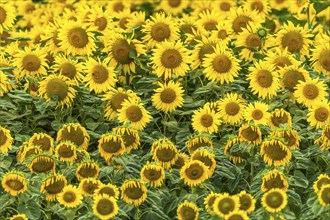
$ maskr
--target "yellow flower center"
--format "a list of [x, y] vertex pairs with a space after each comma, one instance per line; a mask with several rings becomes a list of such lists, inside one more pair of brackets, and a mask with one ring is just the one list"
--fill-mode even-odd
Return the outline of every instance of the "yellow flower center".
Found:
[[273, 82], [273, 76], [271, 72], [267, 70], [259, 70], [257, 74], [257, 81], [259, 85], [260, 86], [264, 88], [267, 88], [271, 86]]
[[112, 48], [112, 53], [116, 61], [121, 64], [128, 64], [132, 62], [134, 60], [130, 57], [129, 56], [129, 52], [131, 51], [135, 51], [135, 47], [131, 44], [128, 44], [127, 40], [123, 39], [118, 39], [114, 44]]
[[319, 90], [317, 86], [313, 84], [309, 84], [305, 85], [303, 89], [303, 93], [304, 97], [310, 100], [312, 100], [318, 97], [319, 93]]
[[100, 199], [97, 204], [96, 209], [99, 214], [100, 212], [100, 214], [105, 216], [110, 214], [114, 212], [114, 205], [110, 200], [106, 199]]
[[204, 172], [203, 166], [202, 168], [199, 164], [195, 163], [194, 163], [190, 165], [185, 171], [185, 172], [189, 179], [196, 180], [203, 176]]
[[179, 67], [182, 62], [182, 57], [179, 51], [175, 49], [168, 49], [164, 51], [161, 56], [161, 62], [162, 64], [165, 68], [169, 68], [173, 69]]
[[126, 189], [125, 189], [123, 193], [129, 198], [133, 200], [137, 200], [141, 198], [143, 196], [143, 192], [139, 184], [133, 184], [138, 186], [131, 186]]
[[296, 31], [290, 31], [283, 36], [281, 42], [283, 48], [288, 48], [288, 51], [292, 53], [298, 51], [302, 48], [303, 44], [303, 39], [300, 33]]
[[251, 18], [245, 15], [240, 15], [236, 17], [233, 22], [232, 26], [235, 33], [237, 33], [242, 32], [242, 28], [246, 28], [247, 23], [252, 20]]
[[63, 196], [63, 200], [67, 203], [73, 203], [76, 199], [77, 198], [75, 193], [73, 192], [65, 192]]
[[7, 140], [7, 136], [5, 135], [4, 131], [0, 130], [0, 146], [4, 145]]
[[213, 122], [213, 118], [212, 115], [208, 114], [203, 114], [200, 120], [201, 125], [204, 127], [208, 127], [212, 126]]
[[330, 71], [330, 50], [324, 50], [326, 51], [322, 51], [319, 57], [319, 62], [324, 69], [328, 71]]
[[281, 145], [277, 142], [273, 142], [275, 143], [270, 143], [264, 147], [265, 153], [271, 160], [280, 161], [284, 159], [288, 154], [287, 150], [283, 149], [282, 149]]
[[7, 13], [5, 9], [1, 7], [0, 8], [0, 24], [4, 23], [6, 19], [7, 15]]
[[181, 0], [168, 0], [168, 4], [172, 7], [177, 7], [181, 4]]
[[292, 92], [296, 89], [294, 89], [298, 83], [298, 81], [305, 81], [305, 79], [302, 73], [296, 70], [287, 70], [289, 71], [285, 72], [282, 79], [285, 87], [286, 88], [291, 92]]
[[163, 103], [169, 104], [175, 101], [176, 99], [176, 93], [173, 89], [169, 88], [167, 88], [163, 90], [160, 95], [160, 98]]
[[17, 179], [10, 179], [6, 181], [5, 185], [6, 185], [10, 188], [15, 191], [19, 191], [23, 189], [24, 187], [23, 183], [21, 182]]
[[169, 26], [167, 24], [160, 22], [155, 24], [154, 24], [152, 28], [151, 29], [151, 35], [154, 40], [159, 42], [164, 41], [164, 40], [169, 38], [171, 33], [170, 30]]
[[315, 110], [315, 119], [318, 121], [322, 122], [326, 121], [329, 117], [329, 113], [328, 109], [324, 107], [321, 107]]
[[229, 102], [225, 107], [226, 114], [230, 115], [231, 116], [237, 115], [239, 113], [240, 109], [240, 107], [238, 103], [236, 102]]
[[213, 67], [216, 72], [221, 73], [227, 73], [231, 68], [232, 64], [230, 59], [225, 55], [217, 55], [212, 62]]
[[141, 109], [137, 106], [133, 106], [135, 105], [128, 107], [126, 110], [126, 117], [127, 117], [129, 121], [133, 122], [137, 122], [141, 120], [143, 116], [142, 113]]
[[72, 28], [68, 33], [68, 41], [73, 47], [80, 48], [84, 48], [88, 43], [88, 36], [86, 32], [83, 28], [78, 27], [76, 28]]
[[63, 101], [67, 96], [69, 90], [67, 85], [66, 82], [61, 79], [55, 78], [53, 78], [49, 80], [46, 87], [46, 93], [49, 98], [54, 97], [52, 96], [57, 96], [59, 101]]
[[252, 115], [251, 115], [254, 120], [259, 120], [263, 118], [263, 112], [261, 110], [257, 109], [255, 109], [252, 113]]
[[41, 64], [41, 60], [35, 55], [31, 54], [27, 54], [29, 55], [24, 56], [22, 62], [24, 69], [28, 70], [29, 71], [36, 71], [40, 68]]
[[94, 82], [98, 84], [102, 84], [102, 83], [106, 82], [109, 76], [109, 73], [107, 69], [102, 65], [97, 65], [93, 68], [92, 77]]
[[96, 18], [94, 22], [94, 25], [97, 26], [99, 31], [102, 31], [106, 28], [107, 24], [107, 19], [104, 17], [98, 17], [100, 18]]
[[128, 95], [123, 93], [117, 93], [113, 95], [110, 101], [111, 108], [115, 111], [118, 112], [118, 110], [122, 108], [122, 104], [125, 99], [128, 99]]

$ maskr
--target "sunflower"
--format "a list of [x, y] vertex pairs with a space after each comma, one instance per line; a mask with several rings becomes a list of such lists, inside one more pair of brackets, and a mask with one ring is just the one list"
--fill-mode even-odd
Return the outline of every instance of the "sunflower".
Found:
[[147, 124], [151, 121], [151, 117], [149, 112], [144, 108], [143, 104], [139, 102], [139, 100], [129, 98], [129, 99], [122, 102], [122, 108], [118, 110], [118, 120], [122, 123], [130, 123], [132, 128], [133, 128], [137, 130], [143, 130]]
[[98, 195], [105, 194], [116, 199], [116, 201], [119, 197], [119, 191], [116, 185], [109, 183], [107, 184], [103, 184], [95, 191], [95, 195]]
[[148, 48], [152, 48], [158, 44], [156, 43], [164, 42], [165, 40], [169, 42], [174, 42], [178, 40], [179, 38], [179, 29], [177, 25], [173, 20], [171, 16], [172, 15], [167, 15], [167, 17], [165, 13], [156, 13], [155, 16], [151, 16], [151, 20], [147, 20], [146, 24], [141, 27], [143, 27], [142, 32], [146, 35], [142, 37], [142, 39], [146, 44]]
[[86, 86], [89, 86], [89, 91], [93, 91], [97, 94], [109, 91], [111, 88], [115, 86], [116, 80], [117, 82], [116, 75], [114, 69], [110, 64], [109, 66], [109, 58], [107, 58], [102, 61], [93, 59], [94, 58], [89, 58], [87, 62], [86, 60], [85, 67], [86, 75], [84, 81], [86, 82]]
[[54, 75], [49, 75], [44, 79], [40, 82], [39, 89], [38, 88], [39, 94], [39, 96], [43, 96], [46, 100], [46, 102], [50, 102], [53, 98], [53, 97], [57, 97], [57, 107], [55, 108], [60, 108], [62, 109], [66, 107], [71, 107], [73, 103], [73, 99], [75, 98], [76, 94], [76, 90], [72, 87], [73, 85], [72, 81], [67, 77], [65, 77], [61, 75], [56, 75], [52, 74]]
[[152, 164], [148, 162], [148, 163], [143, 166], [140, 173], [141, 179], [147, 182], [148, 183], [150, 183], [151, 187], [156, 188], [162, 185], [165, 179], [165, 172], [163, 167], [159, 165], [155, 164]]
[[161, 2], [158, 7], [160, 7], [157, 9], [160, 9], [167, 13], [174, 15], [177, 15], [183, 13], [183, 10], [191, 3], [188, 1], [174, 0], [163, 0], [165, 1], [161, 1]]
[[254, 199], [252, 195], [248, 193], [244, 190], [238, 194], [240, 207], [239, 206], [239, 210], [243, 211], [247, 213], [253, 212], [255, 209], [256, 200]]
[[47, 151], [51, 154], [53, 153], [54, 149], [54, 140], [50, 135], [40, 132], [42, 133], [35, 133], [30, 137], [28, 141], [29, 145], [39, 146], [41, 150], [46, 151]]
[[197, 160], [202, 162], [208, 168], [209, 174], [207, 174], [211, 177], [214, 172], [214, 171], [216, 167], [216, 162], [214, 153], [209, 152], [207, 149], [197, 149], [191, 156], [191, 160]]
[[235, 164], [244, 162], [246, 159], [242, 157], [241, 152], [238, 150], [234, 150], [231, 148], [235, 146], [233, 145], [240, 144], [242, 139], [237, 136], [232, 136], [234, 137], [229, 138], [226, 143], [224, 150], [224, 154], [229, 155], [229, 160]]
[[146, 12], [144, 11], [133, 11], [132, 14], [132, 16], [127, 19], [126, 27], [128, 32], [133, 30], [137, 28], [138, 27], [142, 26], [146, 24]]
[[47, 48], [50, 54], [55, 54], [60, 51], [62, 51], [60, 47], [61, 40], [58, 37], [59, 31], [63, 22], [63, 20], [56, 18], [58, 19], [53, 19], [53, 22], [48, 22], [45, 32], [42, 36], [41, 34], [41, 41], [46, 41], [45, 48]]
[[209, 171], [207, 166], [202, 162], [198, 160], [191, 160], [183, 166], [180, 170], [180, 179], [183, 179], [184, 183], [189, 186], [192, 187], [197, 186], [201, 184], [209, 178]]
[[202, 133], [195, 135], [191, 137], [186, 141], [185, 145], [187, 146], [188, 150], [188, 151], [191, 155], [193, 152], [201, 147], [208, 147], [212, 149], [212, 151], [214, 147], [211, 138]]
[[294, 26], [294, 24], [293, 23], [289, 21], [288, 24], [284, 24], [282, 29], [278, 32], [277, 32], [276, 36], [270, 44], [273, 45], [278, 45], [282, 50], [286, 48], [291, 53], [299, 53], [302, 55], [308, 55], [309, 51], [309, 44], [311, 44], [311, 40], [307, 39], [313, 36], [307, 32], [303, 27], [298, 26]]
[[314, 47], [316, 48], [312, 50], [311, 62], [312, 60], [313, 62], [313, 67], [316, 71], [328, 76], [330, 75], [330, 46], [327, 40], [323, 40], [322, 43], [319, 44]]
[[180, 152], [179, 154], [178, 152], [178, 157], [176, 161], [175, 162], [174, 166], [179, 169], [181, 169], [185, 164], [189, 162], [189, 156], [186, 154], [182, 152]]
[[286, 146], [291, 150], [294, 150], [299, 148], [300, 142], [301, 140], [297, 131], [293, 129], [289, 128], [290, 129], [284, 129], [276, 130], [270, 134], [273, 136], [283, 138], [284, 141]]
[[318, 201], [320, 202], [321, 206], [329, 206], [330, 204], [330, 184], [326, 184], [328, 185], [323, 185], [318, 193]]
[[[215, 51], [216, 46], [218, 42], [218, 40], [213, 38], [208, 38], [203, 35], [201, 35], [201, 39], [199, 40], [197, 40], [197, 36], [193, 37], [195, 38], [194, 40], [196, 43], [192, 52], [191, 57], [192, 62], [191, 63], [191, 69], [194, 70], [198, 68], [202, 63], [206, 57], [207, 54], [213, 54]], [[188, 37], [187, 41], [189, 39], [189, 35]], [[196, 32], [195, 36], [197, 34]], [[219, 52], [218, 54], [221, 52], [217, 51]], [[217, 55], [212, 55], [215, 56]]]
[[324, 81], [319, 80], [319, 77], [314, 79], [303, 81], [299, 81], [293, 94], [296, 99], [297, 102], [304, 105], [308, 107], [311, 107], [317, 103], [318, 103], [326, 98], [327, 94], [326, 87], [327, 87]]
[[112, 27], [112, 19], [109, 15], [109, 13], [107, 10], [103, 10], [101, 5], [94, 5], [88, 10], [88, 14], [86, 15], [86, 23], [93, 27], [95, 27], [99, 33], [103, 33], [108, 29]]
[[271, 12], [271, 8], [268, 2], [269, 1], [263, 0], [248, 0], [244, 3], [244, 7], [248, 9], [250, 11], [257, 11], [257, 16], [259, 16], [263, 18], [263, 19], [267, 17], [267, 15]]
[[253, 93], [253, 94], [257, 94], [259, 98], [271, 98], [277, 95], [277, 91], [280, 87], [278, 74], [275, 70], [275, 66], [271, 65], [270, 63], [261, 61], [262, 62], [255, 62], [254, 65], [249, 68], [250, 73], [247, 78], [250, 82], [250, 86], [248, 86], [252, 89]]
[[114, 133], [105, 133], [107, 134], [102, 134], [98, 142], [98, 149], [101, 156], [102, 157], [106, 159], [108, 159], [113, 156], [121, 155], [125, 153], [125, 146], [123, 138], [119, 135]]
[[322, 186], [329, 185], [330, 183], [330, 177], [326, 174], [320, 174], [315, 182], [314, 181], [313, 188], [315, 193], [317, 193], [321, 190]]
[[61, 192], [56, 195], [57, 201], [65, 207], [68, 208], [74, 208], [82, 204], [83, 200], [83, 196], [76, 186], [69, 184], [64, 187]]
[[279, 166], [283, 166], [285, 165], [291, 160], [292, 154], [289, 148], [283, 144], [283, 143], [278, 140], [274, 139], [270, 140], [267, 140], [262, 143], [260, 151], [260, 155], [263, 156], [264, 160], [269, 166], [274, 165], [275, 167]]
[[250, 21], [252, 23], [256, 26], [257, 26], [262, 23], [263, 20], [262, 17], [258, 16], [256, 10], [252, 11], [245, 9], [247, 8], [240, 7], [236, 9], [234, 8], [231, 9], [228, 15], [228, 18], [231, 23], [232, 28], [234, 32], [234, 34], [238, 34], [242, 32], [244, 27], [245, 29]]
[[291, 2], [294, 4], [288, 4], [288, 11], [293, 14], [295, 15], [301, 13], [304, 9], [308, 8], [308, 7], [310, 3], [308, 0], [296, 0]]
[[90, 137], [85, 128], [78, 123], [67, 123], [69, 124], [64, 124], [62, 128], [58, 131], [57, 135], [56, 142], [59, 143], [63, 141], [70, 141], [75, 144], [78, 148], [81, 148], [87, 150], [90, 138]]
[[330, 148], [330, 124], [325, 124], [323, 128], [321, 137], [319, 137], [319, 138], [315, 140], [315, 144], [316, 144], [320, 145], [320, 149], [322, 150], [326, 150], [326, 149]]
[[116, 134], [120, 135], [124, 142], [125, 148], [125, 152], [128, 153], [133, 149], [138, 149], [138, 148], [140, 144], [140, 137], [137, 130], [136, 130], [132, 128], [123, 126], [118, 126], [120, 127], [113, 128], [113, 132]]
[[156, 45], [158, 46], [153, 50], [153, 56], [150, 63], [153, 67], [153, 70], [159, 78], [161, 78], [165, 80], [170, 79], [173, 77], [184, 76], [190, 68], [188, 64], [191, 63], [191, 58], [190, 58], [188, 49], [186, 49], [181, 41], [172, 42], [168, 41], [165, 41]]
[[134, 2], [130, 1], [114, 0], [113, 1], [109, 1], [105, 2], [108, 10], [109, 10], [110, 13], [118, 13], [126, 9], [129, 9], [130, 8], [132, 3]]
[[287, 48], [286, 48], [283, 50], [277, 47], [275, 48], [270, 49], [272, 50], [267, 51], [267, 56], [265, 59], [266, 62], [271, 64], [275, 66], [275, 70], [277, 71], [282, 68], [293, 65], [297, 67], [299, 66], [299, 61], [296, 60], [293, 55], [288, 52]]
[[198, 220], [198, 214], [199, 216], [198, 209], [198, 208], [196, 204], [186, 200], [178, 206], [177, 211], [178, 220]]
[[41, 151], [40, 147], [32, 145], [33, 146], [29, 146], [27, 142], [27, 144], [26, 147], [23, 148], [20, 154], [19, 156], [18, 154], [18, 161], [21, 163], [23, 163], [28, 157], [41, 154], [42, 150]]
[[102, 194], [100, 195], [95, 195], [93, 199], [93, 213], [100, 219], [104, 220], [111, 219], [117, 215], [119, 211], [119, 208], [117, 204], [117, 200], [115, 198], [111, 197], [106, 194]]
[[27, 216], [24, 214], [17, 214], [13, 216], [11, 216], [9, 220], [28, 220]]
[[281, 171], [275, 169], [266, 173], [262, 178], [262, 183], [261, 188], [262, 192], [266, 192], [274, 188], [276, 188], [280, 189], [284, 192], [287, 192], [288, 188], [289, 187], [288, 182], [284, 175]]
[[195, 131], [200, 132], [214, 133], [218, 131], [218, 126], [219, 126], [221, 122], [219, 113], [217, 113], [213, 110], [210, 109], [210, 106], [204, 106], [204, 107], [194, 111], [193, 113], [192, 120], [192, 126]]
[[0, 34], [1, 34], [6, 30], [10, 30], [12, 27], [14, 23], [16, 16], [16, 11], [12, 4], [5, 4], [5, 2], [1, 3], [0, 4]]
[[260, 128], [256, 125], [254, 125], [244, 124], [240, 126], [239, 131], [239, 136], [242, 142], [246, 142], [250, 144], [258, 145], [262, 140], [262, 134]]
[[5, 191], [13, 196], [16, 196], [27, 191], [28, 190], [27, 181], [25, 177], [25, 174], [20, 172], [15, 171], [12, 171], [5, 173], [2, 179], [2, 182], [1, 182], [3, 190]]
[[81, 83], [83, 80], [82, 69], [83, 71], [83, 64], [77, 60], [73, 59], [72, 57], [63, 55], [62, 54], [58, 54], [53, 58], [55, 58], [54, 63], [51, 67], [55, 73], [65, 76], [71, 79], [74, 83], [74, 84], [78, 86], [80, 81]]
[[82, 192], [83, 195], [86, 196], [92, 197], [96, 191], [102, 184], [102, 182], [101, 181], [94, 178], [84, 178], [79, 184], [79, 191]]
[[222, 194], [211, 192], [207, 195], [208, 196], [204, 198], [204, 203], [206, 211], [210, 214], [213, 214], [213, 205], [216, 198]]
[[30, 78], [28, 79], [27, 80], [27, 81], [24, 86], [24, 90], [28, 92], [32, 97], [38, 97], [39, 84], [39, 80], [36, 78]]
[[219, 21], [225, 20], [225, 19], [224, 15], [220, 14], [219, 11], [213, 10], [212, 11], [206, 10], [207, 11], [202, 11], [202, 12], [198, 14], [198, 20], [196, 21], [196, 25], [203, 35], [207, 36], [212, 32], [210, 31], [216, 30], [216, 26], [221, 22]]
[[12, 65], [18, 68], [14, 71], [14, 75], [19, 79], [24, 78], [26, 75], [31, 76], [42, 76], [47, 75], [47, 71], [46, 68], [48, 68], [48, 64], [46, 62], [46, 52], [45, 50], [38, 47], [37, 46], [34, 50], [30, 47], [24, 47], [24, 49], [22, 50], [18, 50], [17, 52], [14, 56]]
[[282, 108], [280, 109], [276, 109], [272, 112], [271, 113], [271, 118], [270, 116], [268, 125], [273, 129], [278, 128], [282, 125], [287, 124], [287, 128], [288, 126], [290, 128], [292, 125], [292, 118], [290, 113], [286, 111]]
[[255, 103], [250, 103], [245, 109], [243, 113], [243, 116], [245, 120], [249, 122], [253, 120], [254, 124], [259, 125], [257, 124], [267, 125], [270, 115], [269, 111], [268, 113], [269, 107], [266, 103], [265, 103], [258, 101], [253, 102]]
[[270, 0], [269, 2], [272, 9], [281, 10], [285, 8], [288, 8], [288, 4], [287, 4], [288, 2], [284, 0]]
[[235, 77], [239, 76], [238, 75], [239, 70], [241, 69], [239, 65], [239, 60], [235, 58], [235, 56], [223, 46], [221, 44], [217, 44], [215, 48], [214, 47], [214, 52], [208, 53], [210, 54], [205, 54], [205, 58], [203, 60], [202, 65], [204, 68], [203, 72], [207, 79], [211, 80], [213, 82], [220, 82], [220, 84], [229, 83], [233, 82]]
[[67, 21], [64, 26], [61, 27], [58, 32], [58, 39], [60, 40], [59, 44], [61, 49], [65, 51], [67, 54], [78, 55], [90, 55], [95, 49], [96, 48], [92, 31], [94, 31], [94, 27], [85, 27], [81, 22], [75, 21]]
[[237, 7], [236, 2], [235, 2], [231, 0], [219, 0], [212, 2], [212, 5], [216, 4], [215, 5], [214, 10], [219, 10], [221, 13], [226, 15], [226, 17], [230, 14], [230, 10], [238, 8]]
[[279, 212], [285, 208], [288, 202], [287, 199], [287, 194], [280, 189], [276, 188], [274, 188], [265, 193], [262, 197], [261, 201], [262, 205], [268, 212], [275, 213]]
[[163, 167], [168, 168], [172, 165], [174, 164], [178, 157], [178, 151], [176, 147], [170, 140], [166, 138], [161, 138], [163, 139], [159, 139], [153, 142], [151, 150], [151, 153], [153, 153], [153, 159], [161, 164]]
[[55, 150], [55, 154], [58, 159], [63, 162], [67, 162], [71, 164], [77, 159], [76, 146], [75, 144], [70, 141], [62, 141], [62, 142], [58, 144]]
[[35, 155], [28, 166], [30, 170], [31, 173], [37, 173], [35, 174], [42, 173], [51, 173], [55, 172], [56, 163], [54, 159], [50, 156], [44, 155]]
[[234, 93], [228, 93], [230, 94], [226, 94], [226, 98], [224, 98], [220, 101], [218, 105], [218, 109], [219, 113], [222, 118], [223, 121], [228, 124], [240, 124], [243, 118], [243, 114], [245, 107], [244, 103], [242, 99], [238, 94]]
[[99, 173], [100, 169], [97, 163], [96, 163], [92, 161], [84, 161], [80, 163], [76, 170], [76, 176], [79, 181], [82, 181], [83, 179], [90, 178], [97, 178], [97, 177]]
[[299, 81], [306, 81], [311, 80], [308, 71], [307, 71], [302, 67], [298, 67], [298, 65], [291, 65], [280, 69], [279, 72], [279, 73], [281, 77], [281, 82], [282, 86], [291, 92], [294, 92], [296, 89], [297, 84], [298, 86]]
[[125, 180], [121, 187], [121, 196], [124, 201], [129, 204], [133, 204], [136, 206], [138, 206], [142, 204], [147, 198], [147, 189], [143, 183], [141, 181], [137, 180]]
[[154, 90], [154, 95], [152, 96], [152, 100], [153, 106], [157, 109], [166, 113], [171, 112], [173, 112], [176, 108], [181, 107], [182, 107], [183, 103], [183, 95], [184, 91], [181, 85], [181, 83], [176, 83], [172, 81], [167, 82], [169, 83], [159, 83], [160, 87]]
[[213, 209], [216, 215], [223, 218], [227, 216], [230, 213], [236, 211], [238, 211], [240, 205], [238, 196], [231, 196], [227, 193], [222, 193], [216, 198], [213, 204]]
[[50, 176], [41, 182], [40, 192], [46, 196], [46, 200], [49, 201], [54, 201], [59, 193], [62, 192], [63, 188], [67, 185], [67, 181], [64, 175], [60, 174], [52, 174], [54, 175]]
[[8, 151], [12, 149], [13, 140], [14, 140], [11, 135], [9, 130], [1, 126], [0, 127], [0, 150], [2, 154], [4, 154], [8, 152]]
[[229, 21], [225, 20], [216, 25], [216, 30], [211, 31], [211, 35], [210, 38], [216, 39], [218, 44], [224, 45], [228, 45], [228, 44], [232, 39], [233, 31], [231, 27], [231, 23]]
[[[0, 70], [0, 80], [1, 78], [0, 85], [0, 97], [5, 96], [3, 95], [9, 92], [8, 85], [10, 85], [10, 81], [6, 74], [4, 73], [2, 73], [4, 72]], [[1, 64], [0, 66], [1, 68]]]
[[105, 33], [105, 36], [109, 36], [104, 39], [104, 44], [105, 46], [103, 50], [107, 53], [107, 55], [110, 60], [109, 65], [114, 67], [121, 66], [124, 73], [135, 73], [136, 68], [136, 64], [134, 60], [130, 54], [134, 54], [137, 58], [141, 55], [146, 53], [145, 45], [137, 39], [128, 38], [121, 34], [117, 33], [113, 34], [113, 30], [110, 30]]

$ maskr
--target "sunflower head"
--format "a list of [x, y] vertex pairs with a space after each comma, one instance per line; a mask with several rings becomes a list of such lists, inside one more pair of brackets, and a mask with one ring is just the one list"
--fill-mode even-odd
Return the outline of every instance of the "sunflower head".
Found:
[[11, 171], [9, 172], [8, 172], [3, 176], [1, 184], [2, 184], [2, 187], [5, 191], [13, 196], [16, 196], [27, 191], [28, 190], [27, 181], [24, 174], [20, 172], [15, 171]]
[[261, 156], [263, 156], [265, 162], [269, 165], [279, 166], [283, 166], [285, 165], [291, 160], [292, 154], [289, 148], [280, 141], [276, 139], [272, 139], [270, 140], [266, 140], [262, 143], [260, 152]]
[[118, 155], [123, 155], [121, 154], [125, 153], [125, 146], [123, 138], [119, 135], [114, 133], [105, 133], [107, 134], [103, 134], [99, 140], [98, 149], [102, 157], [108, 159], [113, 156]]
[[329, 206], [330, 204], [330, 184], [326, 184], [328, 185], [323, 185], [318, 193], [318, 199], [321, 205], [324, 206]]
[[309, 108], [308, 116], [307, 120], [311, 126], [315, 126], [316, 128], [320, 128], [324, 126], [330, 122], [330, 102], [324, 100], [313, 104], [314, 105], [310, 108]]
[[177, 215], [179, 220], [197, 220], [198, 218], [199, 212], [198, 214], [198, 209], [197, 205], [193, 203], [186, 200], [178, 206], [177, 211]]
[[1, 126], [0, 127], [0, 149], [1, 153], [5, 154], [6, 153], [10, 150], [12, 149], [13, 140], [14, 140], [11, 135], [9, 130]]
[[55, 168], [56, 164], [54, 159], [50, 156], [46, 155], [36, 155], [31, 161], [29, 165], [30, 172], [33, 173], [48, 173], [55, 172]]
[[46, 196], [46, 200], [49, 201], [53, 201], [56, 199], [56, 195], [60, 193], [67, 184], [67, 181], [65, 177], [61, 174], [56, 174], [49, 176], [49, 177], [42, 181], [40, 191], [42, 193]]
[[62, 190], [62, 192], [58, 193], [56, 197], [58, 202], [67, 208], [74, 208], [82, 204], [82, 201], [83, 197], [80, 191], [76, 186], [70, 185], [66, 185]]
[[262, 197], [261, 201], [262, 205], [267, 211], [271, 213], [275, 213], [279, 212], [285, 208], [287, 204], [287, 196], [285, 192], [284, 192], [280, 189], [274, 188], [276, 189], [272, 189], [264, 194]]
[[153, 187], [158, 187], [162, 185], [165, 179], [165, 172], [163, 167], [159, 165], [155, 164], [152, 164], [148, 162], [148, 163], [143, 166], [142, 169], [140, 173], [141, 179], [149, 183]]
[[239, 136], [241, 140], [241, 141], [256, 145], [262, 142], [262, 136], [261, 131], [259, 127], [255, 125], [251, 125], [245, 124], [241, 126], [239, 130]]
[[102, 182], [101, 181], [94, 178], [84, 178], [79, 184], [79, 189], [82, 193], [83, 195], [87, 196], [92, 197], [96, 191], [102, 184]]
[[208, 147], [212, 149], [214, 148], [213, 143], [211, 139], [207, 136], [203, 134], [199, 134], [201, 135], [197, 135], [190, 138], [185, 143], [187, 147], [190, 154], [194, 153], [193, 152], [201, 147]]
[[237, 163], [241, 163], [245, 161], [246, 159], [239, 150], [235, 150], [232, 148], [236, 145], [241, 143], [242, 142], [240, 137], [236, 136], [230, 137], [227, 141], [226, 145], [224, 149], [224, 154], [230, 155], [229, 156], [229, 160], [236, 164]]
[[116, 185], [109, 183], [107, 184], [103, 184], [95, 191], [95, 195], [106, 194], [110, 197], [114, 197], [117, 200], [119, 197], [119, 191]]
[[241, 123], [243, 116], [244, 109], [245, 107], [244, 102], [240, 96], [238, 94], [234, 93], [230, 93], [226, 95], [226, 98], [224, 98], [219, 102], [218, 109], [219, 113], [221, 116], [224, 122], [230, 124], [234, 124]]
[[98, 176], [99, 172], [99, 167], [96, 162], [90, 161], [84, 161], [80, 163], [76, 170], [76, 176], [79, 181], [81, 181], [86, 178], [95, 178]]
[[121, 188], [121, 192], [122, 198], [126, 203], [131, 204], [135, 204], [133, 205], [138, 206], [140, 205], [146, 200], [147, 196], [147, 189], [144, 184], [140, 181], [136, 180], [127, 180], [122, 184]]
[[218, 195], [213, 204], [213, 210], [219, 217], [223, 217], [223, 218], [231, 212], [236, 211], [238, 210], [240, 205], [239, 200], [240, 199], [236, 196], [231, 196], [227, 193], [225, 193]]
[[220, 114], [215, 112], [216, 111], [211, 110], [209, 106], [204, 106], [204, 107], [194, 111], [192, 118], [192, 125], [194, 130], [198, 132], [214, 133], [218, 131], [218, 127], [220, 124], [221, 123]]
[[58, 131], [56, 140], [58, 143], [62, 141], [70, 141], [75, 144], [78, 148], [87, 149], [90, 138], [90, 137], [85, 128], [78, 123], [70, 123], [68, 124], [64, 124], [62, 128]]
[[209, 178], [209, 171], [207, 166], [202, 162], [198, 160], [191, 160], [183, 166], [180, 170], [180, 178], [183, 179], [184, 183], [189, 186], [194, 187], [192, 186], [197, 186], [201, 184]]
[[95, 195], [93, 199], [93, 211], [94, 215], [95, 215], [101, 219], [110, 219], [114, 217], [118, 214], [119, 210], [117, 203], [117, 200], [113, 197], [108, 196], [110, 195], [105, 194], [101, 194], [99, 195]]
[[288, 127], [291, 127], [292, 125], [292, 118], [290, 113], [281, 108], [282, 109], [275, 109], [272, 113], [271, 111], [271, 115], [269, 119], [269, 123], [268, 123], [270, 127], [274, 129], [274, 128], [278, 128], [283, 125], [286, 124], [287, 124]]
[[181, 169], [189, 160], [189, 156], [187, 154], [180, 152], [179, 154], [178, 152], [178, 157], [176, 161], [175, 162], [174, 166], [177, 168]]
[[210, 192], [206, 198], [205, 196], [204, 202], [205, 208], [209, 214], [215, 213], [213, 211], [213, 205], [215, 201], [216, 198], [222, 194], [211, 192]]
[[241, 210], [247, 213], [253, 212], [255, 209], [255, 205], [256, 201], [251, 194], [250, 194], [243, 190], [238, 194], [240, 207], [239, 206], [239, 210]]
[[167, 139], [163, 139], [165, 140], [160, 139], [160, 140], [154, 142], [152, 146], [153, 159], [161, 164], [163, 167], [168, 168], [174, 164], [175, 164], [176, 161], [178, 157], [178, 150], [174, 144], [169, 140]]
[[58, 159], [63, 162], [67, 162], [72, 164], [77, 158], [76, 147], [77, 146], [73, 143], [69, 141], [64, 141], [60, 143], [59, 143], [56, 148], [55, 150], [55, 154]]
[[126, 126], [118, 126], [120, 127], [113, 128], [113, 132], [116, 134], [120, 135], [124, 142], [125, 148], [125, 152], [129, 153], [132, 149], [136, 149], [139, 147], [140, 143], [140, 137], [137, 130], [134, 129]]
[[269, 191], [270, 190], [274, 188], [276, 188], [280, 189], [285, 192], [288, 190], [288, 182], [283, 173], [282, 172], [275, 169], [269, 172], [265, 175], [264, 175], [262, 179], [262, 183], [261, 188], [263, 192]]
[[49, 135], [45, 133], [34, 133], [30, 139], [28, 141], [29, 145], [38, 146], [39, 146], [41, 150], [46, 151], [47, 151], [50, 153], [52, 153], [54, 149], [54, 139]]
[[213, 176], [212, 175], [216, 167], [216, 164], [215, 155], [206, 149], [197, 149], [191, 156], [191, 160], [196, 160], [200, 161], [205, 164], [208, 168], [209, 172], [209, 176]]
[[320, 174], [317, 179], [314, 183], [313, 186], [314, 192], [318, 193], [322, 187], [323, 186], [329, 184], [330, 184], [330, 177], [326, 174]]

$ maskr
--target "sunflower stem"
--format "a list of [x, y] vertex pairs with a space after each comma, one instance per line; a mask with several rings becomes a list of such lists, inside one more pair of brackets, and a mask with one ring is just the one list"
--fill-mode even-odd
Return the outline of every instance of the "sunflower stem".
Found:
[[[254, 174], [254, 169], [255, 169], [253, 164], [251, 162], [250, 180], [250, 185], [252, 185]], [[254, 157], [255, 152], [254, 151], [254, 147], [252, 147], [251, 150], [251, 157]]]
[[137, 205], [135, 208], [135, 214], [134, 218], [135, 220], [139, 220], [140, 216], [139, 209]]

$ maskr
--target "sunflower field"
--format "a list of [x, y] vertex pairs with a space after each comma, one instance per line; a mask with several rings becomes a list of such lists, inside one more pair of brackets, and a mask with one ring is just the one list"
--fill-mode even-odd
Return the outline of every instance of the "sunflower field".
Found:
[[37, 220], [41, 219], [86, 220], [108, 219], [125, 220], [294, 220], [330, 220], [330, 0], [50, 0], [0, 0], [0, 220]]

